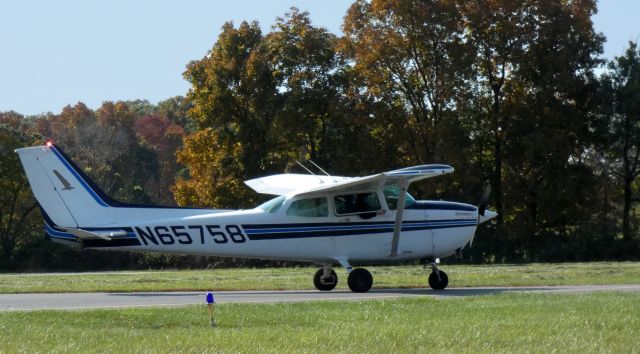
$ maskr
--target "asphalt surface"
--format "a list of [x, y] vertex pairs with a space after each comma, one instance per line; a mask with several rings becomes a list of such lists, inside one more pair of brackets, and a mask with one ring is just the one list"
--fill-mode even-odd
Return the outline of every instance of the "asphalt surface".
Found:
[[[590, 285], [566, 286], [498, 287], [450, 288], [443, 291], [436, 291], [429, 289], [373, 289], [366, 293], [354, 293], [342, 290], [329, 292], [311, 291], [220, 291], [214, 293], [216, 303], [266, 303], [340, 300], [338, 301], [411, 297], [426, 297], [445, 298], [492, 295], [496, 294], [514, 292], [567, 293], [589, 293], [599, 291], [619, 291], [640, 292], [640, 284], [635, 285]], [[137, 293], [75, 293], [19, 294], [0, 294], [0, 311], [26, 311], [48, 309], [70, 310], [139, 307], [168, 307], [181, 306], [204, 303], [205, 292], [139, 292]]]

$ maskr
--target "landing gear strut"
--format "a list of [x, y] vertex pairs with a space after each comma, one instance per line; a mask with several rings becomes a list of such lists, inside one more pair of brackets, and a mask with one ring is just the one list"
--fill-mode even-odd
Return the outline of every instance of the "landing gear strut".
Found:
[[332, 269], [330, 265], [322, 268], [318, 270], [315, 274], [313, 279], [314, 285], [318, 290], [323, 291], [330, 291], [334, 289], [337, 285], [338, 279], [336, 272]]
[[447, 274], [443, 271], [437, 268], [438, 259], [431, 262], [432, 273], [429, 275], [428, 282], [430, 287], [435, 290], [442, 290], [446, 288], [448, 284], [448, 278]]

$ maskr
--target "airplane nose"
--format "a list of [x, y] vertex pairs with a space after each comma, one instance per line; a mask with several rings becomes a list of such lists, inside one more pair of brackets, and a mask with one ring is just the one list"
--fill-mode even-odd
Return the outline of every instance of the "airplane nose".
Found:
[[479, 215], [479, 224], [481, 224], [490, 220], [494, 218], [498, 215], [496, 212], [489, 210], [485, 210], [484, 215]]

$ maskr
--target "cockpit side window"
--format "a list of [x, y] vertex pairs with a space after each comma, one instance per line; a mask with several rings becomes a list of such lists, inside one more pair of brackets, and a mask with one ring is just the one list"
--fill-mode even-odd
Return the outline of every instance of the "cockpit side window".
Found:
[[257, 207], [258, 208], [266, 212], [271, 213], [277, 213], [283, 205], [285, 201], [286, 197], [284, 196], [279, 196], [277, 197], [272, 199], [268, 201]]
[[[398, 205], [399, 197], [401, 190], [397, 185], [393, 184], [389, 184], [384, 186], [383, 192], [387, 205], [390, 210], [396, 210]], [[409, 207], [415, 203], [415, 199], [408, 193], [406, 193], [405, 198], [405, 208]]]
[[320, 198], [310, 198], [297, 200], [293, 201], [287, 210], [286, 215], [290, 216], [313, 217], [328, 217], [328, 202], [326, 197], [322, 197]]
[[342, 215], [366, 213], [374, 213], [382, 209], [377, 193], [373, 192], [368, 192], [364, 193], [359, 193], [338, 195], [334, 196], [335, 209], [336, 215]]

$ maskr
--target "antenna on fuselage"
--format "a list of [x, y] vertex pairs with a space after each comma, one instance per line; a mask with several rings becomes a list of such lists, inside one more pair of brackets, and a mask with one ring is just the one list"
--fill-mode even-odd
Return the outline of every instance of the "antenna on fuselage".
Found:
[[307, 160], [312, 164], [318, 169], [326, 175], [330, 177], [332, 176], [323, 169], [311, 160]]
[[312, 175], [316, 175], [314, 173], [300, 162], [297, 160], [295, 160], [296, 163]]

